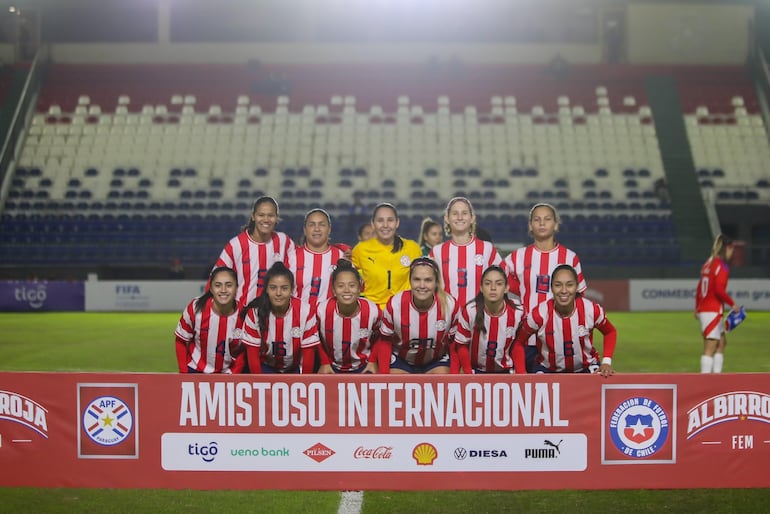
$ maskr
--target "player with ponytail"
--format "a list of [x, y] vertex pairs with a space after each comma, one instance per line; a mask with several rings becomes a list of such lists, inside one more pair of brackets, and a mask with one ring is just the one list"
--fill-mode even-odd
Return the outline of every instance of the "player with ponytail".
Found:
[[452, 366], [452, 373], [459, 373], [461, 367], [464, 373], [508, 373], [513, 371], [513, 363], [511, 353], [516, 332], [524, 316], [523, 310], [507, 297], [508, 289], [507, 277], [501, 266], [493, 265], [485, 269], [481, 277], [481, 288], [476, 297], [459, 310], [455, 340], [458, 364]]
[[312, 373], [314, 368], [314, 349], [319, 343], [315, 310], [310, 304], [292, 296], [294, 288], [294, 277], [290, 270], [281, 262], [275, 262], [265, 275], [263, 292], [242, 310], [241, 315], [244, 319], [241, 343], [245, 346], [248, 365], [252, 373], [308, 373]]
[[726, 340], [723, 318], [725, 304], [729, 306], [734, 314], [745, 314], [727, 292], [727, 285], [729, 277], [729, 269], [727, 264], [732, 257], [734, 249], [733, 240], [724, 234], [720, 234], [715, 238], [710, 256], [702, 267], [696, 293], [695, 316], [699, 321], [704, 342], [704, 348], [700, 363], [701, 373], [722, 373]]

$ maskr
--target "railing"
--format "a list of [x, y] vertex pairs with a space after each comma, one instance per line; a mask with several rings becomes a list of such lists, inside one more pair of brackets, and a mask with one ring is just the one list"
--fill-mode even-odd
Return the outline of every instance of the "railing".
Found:
[[20, 147], [19, 140], [28, 118], [34, 108], [42, 78], [46, 70], [48, 62], [48, 48], [44, 45], [37, 52], [30, 66], [25, 82], [18, 100], [7, 132], [0, 148], [0, 215], [2, 213], [12, 178], [12, 169], [15, 162], [17, 152]]

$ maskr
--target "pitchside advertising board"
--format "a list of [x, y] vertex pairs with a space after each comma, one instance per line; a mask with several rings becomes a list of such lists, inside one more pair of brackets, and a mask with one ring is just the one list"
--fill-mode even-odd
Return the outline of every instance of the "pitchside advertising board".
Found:
[[[698, 279], [689, 280], [631, 280], [629, 294], [630, 311], [694, 311]], [[748, 311], [755, 310], [770, 311], [770, 280], [764, 279], [731, 279], [728, 283], [728, 292], [737, 304], [745, 306]]]
[[83, 282], [77, 281], [0, 281], [0, 312], [32, 312], [55, 311], [84, 311], [85, 292]]
[[563, 489], [745, 487], [770, 487], [770, 382], [764, 374], [682, 375], [617, 375], [608, 379], [591, 375], [551, 376], [405, 376], [218, 376], [157, 374], [0, 373], [0, 486], [138, 488], [371, 490], [378, 489]]

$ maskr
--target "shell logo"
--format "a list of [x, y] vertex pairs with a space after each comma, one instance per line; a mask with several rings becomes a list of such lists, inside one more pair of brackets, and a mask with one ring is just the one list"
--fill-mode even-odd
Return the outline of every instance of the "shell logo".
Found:
[[429, 443], [425, 442], [419, 444], [413, 449], [412, 456], [418, 465], [433, 465], [434, 461], [439, 456], [435, 446]]

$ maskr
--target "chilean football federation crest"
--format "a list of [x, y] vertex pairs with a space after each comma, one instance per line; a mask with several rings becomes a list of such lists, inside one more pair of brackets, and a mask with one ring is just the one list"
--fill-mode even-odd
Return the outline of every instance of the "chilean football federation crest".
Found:
[[675, 462], [675, 405], [675, 386], [641, 385], [620, 385], [618, 386], [604, 386], [602, 406], [603, 415], [602, 440], [602, 458], [604, 464], [663, 463], [671, 463]]
[[78, 445], [80, 458], [138, 458], [138, 393], [136, 384], [78, 384]]

